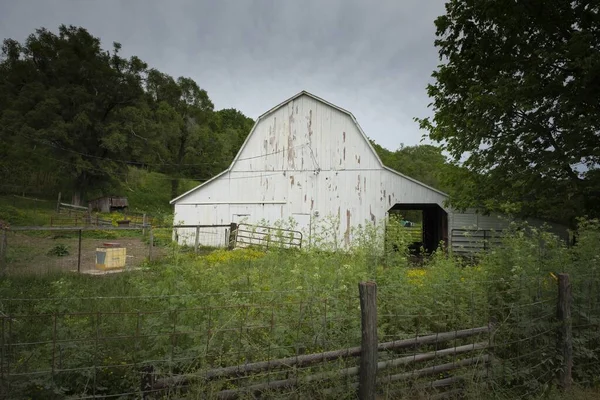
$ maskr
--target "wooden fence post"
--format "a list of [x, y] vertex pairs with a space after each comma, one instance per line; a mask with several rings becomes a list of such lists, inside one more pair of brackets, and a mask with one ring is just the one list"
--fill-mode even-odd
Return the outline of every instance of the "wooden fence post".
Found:
[[142, 232], [143, 236], [147, 235], [146, 234], [147, 218], [146, 213], [143, 213], [142, 222], [143, 227]]
[[77, 270], [79, 274], [81, 271], [81, 259], [82, 241], [82, 232], [81, 228], [78, 232], [78, 259]]
[[152, 261], [153, 255], [153, 241], [154, 239], [153, 230], [151, 227], [149, 230], [149, 261]]
[[59, 192], [58, 197], [56, 209], [57, 214], [58, 213], [60, 213], [61, 194], [61, 192]]
[[142, 399], [146, 399], [150, 398], [150, 394], [154, 393], [154, 384], [155, 382], [154, 369], [152, 365], [148, 365], [141, 368], [141, 383], [140, 387], [142, 396]]
[[378, 346], [377, 335], [377, 285], [373, 282], [360, 282], [359, 289], [361, 313], [361, 329], [362, 333], [361, 342], [361, 348], [359, 368], [359, 379], [358, 398], [361, 400], [374, 400], [376, 395], [377, 351]]
[[200, 227], [198, 226], [196, 226], [195, 233], [195, 240], [194, 251], [197, 255], [199, 247], [199, 243]]
[[88, 208], [86, 216], [86, 225], [91, 225], [92, 215], [92, 208], [90, 203], [88, 203]]
[[558, 379], [559, 386], [562, 390], [566, 390], [570, 389], [572, 382], [572, 370], [573, 362], [571, 306], [571, 287], [569, 275], [561, 272], [558, 276], [558, 292], [557, 315], [559, 322], [559, 326], [557, 348], [562, 361], [561, 369], [559, 370]]
[[228, 243], [228, 248], [229, 250], [233, 250], [235, 248], [236, 234], [237, 228], [237, 224], [235, 223], [231, 223], [230, 226], [229, 236]]
[[483, 230], [483, 239], [484, 239], [483, 243], [484, 247], [484, 251], [486, 251], [488, 247], [486, 230]]

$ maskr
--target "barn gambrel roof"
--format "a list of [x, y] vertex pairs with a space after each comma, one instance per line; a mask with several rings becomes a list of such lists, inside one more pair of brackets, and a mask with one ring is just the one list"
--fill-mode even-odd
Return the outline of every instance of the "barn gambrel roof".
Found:
[[404, 178], [441, 195], [448, 197], [446, 193], [434, 188], [384, 165], [377, 153], [371, 144], [369, 139], [364, 132], [353, 114], [349, 111], [325, 100], [304, 90], [282, 102], [264, 113], [258, 117], [254, 125], [231, 164], [227, 169], [208, 180], [170, 201], [170, 204], [174, 204], [179, 200], [196, 191], [225, 174], [229, 172], [238, 160], [244, 149], [259, 123], [266, 117], [277, 110], [295, 100], [303, 96], [307, 96], [317, 101], [335, 109], [349, 116], [356, 126], [362, 137], [366, 142], [370, 150], [380, 164], [381, 168]]

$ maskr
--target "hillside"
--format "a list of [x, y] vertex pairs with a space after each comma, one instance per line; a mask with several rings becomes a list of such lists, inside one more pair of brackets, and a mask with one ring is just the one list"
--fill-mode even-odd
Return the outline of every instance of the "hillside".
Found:
[[[130, 205], [129, 212], [144, 212], [150, 215], [161, 215], [173, 213], [169, 203], [171, 199], [170, 190], [170, 178], [162, 173], [150, 172], [134, 167], [129, 167], [125, 178], [116, 194], [122, 195], [127, 197]], [[50, 193], [45, 196], [32, 195], [25, 193], [25, 195], [9, 194], [0, 195], [0, 220], [5, 221], [12, 225], [30, 226], [49, 225], [51, 217], [56, 216], [57, 193]], [[178, 193], [183, 193], [199, 184], [198, 181], [184, 179], [179, 181]]]

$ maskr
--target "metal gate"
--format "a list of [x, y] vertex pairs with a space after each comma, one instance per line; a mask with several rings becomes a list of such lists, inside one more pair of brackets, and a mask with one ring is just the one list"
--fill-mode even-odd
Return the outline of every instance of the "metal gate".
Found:
[[238, 224], [236, 229], [232, 232], [234, 236], [234, 247], [243, 248], [247, 247], [276, 248], [302, 248], [302, 232], [298, 231], [266, 226], [261, 226], [246, 224]]

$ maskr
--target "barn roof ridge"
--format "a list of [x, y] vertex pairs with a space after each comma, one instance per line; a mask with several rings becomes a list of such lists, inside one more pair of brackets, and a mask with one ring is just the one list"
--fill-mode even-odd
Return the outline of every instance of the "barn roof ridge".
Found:
[[214, 180], [230, 171], [238, 160], [247, 143], [254, 132], [259, 122], [265, 117], [298, 98], [302, 96], [308, 96], [345, 114], [350, 117], [373, 154], [379, 163], [382, 169], [393, 173], [435, 192], [444, 196], [448, 197], [447, 194], [424, 183], [403, 174], [385, 165], [373, 147], [368, 137], [365, 133], [355, 117], [351, 112], [328, 101], [305, 90], [303, 90], [278, 104], [259, 116], [256, 120], [251, 130], [228, 168], [210, 179], [193, 188], [170, 201], [170, 204], [173, 204], [182, 198], [208, 184]]

